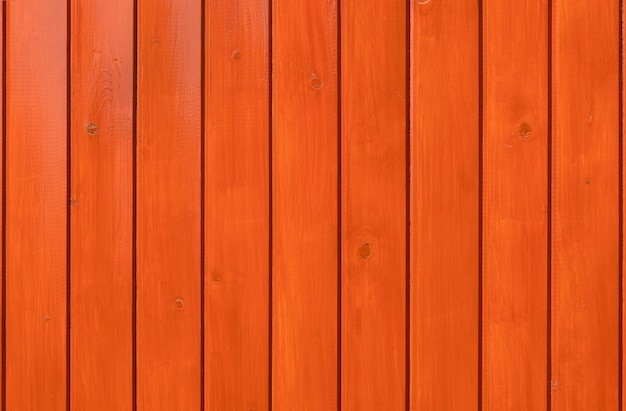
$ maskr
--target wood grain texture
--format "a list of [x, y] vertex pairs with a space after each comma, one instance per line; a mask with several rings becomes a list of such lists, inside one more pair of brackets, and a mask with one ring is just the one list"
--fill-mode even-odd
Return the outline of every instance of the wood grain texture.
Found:
[[342, 165], [342, 291], [342, 409], [348, 411], [384, 410], [395, 411], [404, 410], [406, 405], [406, 271], [406, 217], [407, 95], [406, 1], [396, 0], [360, 2], [350, 0], [341, 2], [342, 70]]
[[326, 411], [486, 410], [577, 411], [614, 410], [626, 406], [624, 356], [624, 167], [623, 1], [502, 0], [175, 0], [5, 0], [0, 11], [6, 10], [5, 45], [3, 140], [5, 212], [3, 270], [5, 372], [6, 410], [85, 410]]
[[194, 410], [200, 408], [201, 388], [200, 332], [201, 278], [200, 222], [201, 106], [201, 4], [199, 0], [181, 0], [174, 2], [139, 2], [138, 15], [137, 208], [137, 402], [139, 410], [170, 409], [175, 410]]
[[619, 3], [615, 1], [603, 3], [601, 8], [593, 1], [577, 1], [575, 7], [565, 0], [556, 0], [553, 4], [554, 25], [553, 30], [553, 145], [552, 326], [552, 393], [553, 411], [565, 410], [618, 409], [618, 308], [619, 182]]
[[67, 164], [67, 5], [65, 0], [35, 0], [7, 2], [6, 90], [7, 94], [6, 119], [6, 244], [6, 410], [41, 410], [60, 411], [66, 409], [66, 270], [67, 210], [68, 202], [66, 173]]
[[329, 410], [337, 408], [338, 340], [337, 332], [338, 298], [338, 221], [337, 198], [338, 171], [337, 40], [337, 3], [333, 0], [278, 0], [273, 2], [273, 156], [273, 275], [272, 394], [274, 411], [287, 411], [296, 407], [301, 410]]
[[269, 4], [267, 0], [246, 1], [240, 0], [209, 0], [206, 10], [206, 102], [205, 205], [206, 209], [205, 232], [206, 283], [205, 314], [205, 394], [207, 410], [269, 410], [269, 400], [269, 235]]
[[[474, 1], [436, 1], [423, 3], [412, 2], [411, 21], [411, 304], [411, 410], [476, 410], [478, 405], [478, 354], [479, 332], [478, 322], [479, 178], [478, 98], [479, 94], [478, 29], [479, 22], [478, 3]], [[450, 375], [454, 375], [455, 384], [450, 383]]]
[[71, 408], [78, 410], [132, 410], [132, 270], [133, 80], [133, 3], [125, 0], [102, 0], [92, 1], [72, 0], [71, 72], [72, 98], [71, 136], [71, 248], [70, 252], [71, 282]]
[[486, 0], [483, 4], [483, 33], [484, 45], [483, 64], [484, 98], [483, 121], [483, 320], [483, 410], [544, 410], [547, 404], [548, 298], [547, 284], [548, 216], [547, 208], [548, 156], [548, 10], [546, 1], [528, 0], [514, 3]]

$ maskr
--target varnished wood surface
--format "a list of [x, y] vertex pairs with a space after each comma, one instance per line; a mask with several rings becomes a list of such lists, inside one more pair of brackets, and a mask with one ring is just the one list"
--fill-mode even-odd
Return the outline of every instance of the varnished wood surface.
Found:
[[[72, 15], [71, 140], [70, 236], [71, 298], [71, 404], [74, 409], [94, 410], [125, 410], [133, 405], [132, 383], [132, 245], [133, 157], [133, 6], [127, 1], [97, 1], [87, 2], [74, 0], [72, 4]], [[108, 28], [117, 23], [121, 29], [113, 31]]]
[[[483, 101], [482, 256], [482, 390], [484, 410], [545, 410], [547, 394], [548, 310], [548, 256], [548, 4], [534, 0], [515, 2], [484, 0], [483, 5]], [[508, 52], [513, 47], [516, 53]]]
[[624, 91], [621, 37], [624, 7], [619, 0], [596, 3], [586, 0], [455, 1], [215, 0], [148, 1], [10, 0], [3, 2], [2, 172], [2, 335], [1, 410], [142, 410], [341, 411], [618, 410], [623, 397]]
[[407, 222], [406, 197], [407, 116], [406, 35], [407, 11], [405, 2], [400, 0], [362, 2], [348, 0], [341, 3], [342, 86], [341, 91], [342, 117], [341, 121], [342, 145], [341, 167], [342, 241], [342, 349], [341, 353], [342, 373], [341, 390], [343, 410], [400, 410], [406, 407], [407, 390], [406, 381], [406, 306], [407, 268], [406, 251]]
[[10, 2], [6, 4], [6, 104], [5, 108], [6, 184], [4, 188], [6, 221], [5, 232], [6, 259], [4, 263], [5, 281], [5, 365], [5, 405], [7, 410], [42, 410], [61, 411], [66, 409], [67, 345], [66, 303], [67, 289], [67, 159], [67, 5], [65, 0], [47, 1]]
[[619, 285], [619, 215], [619, 136], [619, 93], [619, 2], [607, 2], [602, 8], [591, 2], [580, 0], [574, 8], [567, 1], [553, 1], [553, 93], [552, 221], [552, 407], [554, 411], [600, 409], [617, 409], [619, 390]]
[[138, 3], [137, 16], [137, 156], [136, 160], [137, 176], [136, 188], [137, 226], [137, 315], [136, 322], [137, 410], [169, 409], [192, 410], [201, 408], [201, 294], [201, 172], [201, 5], [199, 0], [184, 0], [169, 4], [161, 1]]
[[[471, 1], [413, 3], [411, 11], [411, 126], [410, 169], [411, 219], [410, 256], [411, 278], [410, 383], [411, 403], [414, 409], [474, 410], [478, 407], [479, 293], [479, 94], [479, 47], [478, 2]], [[451, 373], [457, 376], [455, 384], [441, 384]], [[448, 52], [453, 47], [456, 53]]]
[[206, 80], [205, 99], [205, 219], [205, 387], [205, 409], [214, 411], [229, 410], [269, 410], [269, 284], [269, 166], [269, 2], [265, 0], [245, 1], [213, 0], [206, 3], [205, 66]]
[[318, 0], [279, 0], [272, 3], [273, 52], [272, 73], [272, 285], [272, 409], [288, 411], [296, 404], [301, 410], [337, 409], [338, 403], [338, 262], [338, 137], [337, 26], [338, 6], [336, 1]]

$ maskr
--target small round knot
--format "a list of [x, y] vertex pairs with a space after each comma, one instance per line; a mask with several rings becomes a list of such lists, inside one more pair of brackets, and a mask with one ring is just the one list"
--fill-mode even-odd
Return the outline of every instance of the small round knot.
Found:
[[365, 259], [369, 258], [371, 255], [371, 247], [368, 243], [364, 243], [359, 246], [358, 250], [358, 254], [360, 258]]
[[525, 139], [529, 137], [531, 133], [532, 129], [528, 122], [524, 122], [519, 125], [518, 130], [520, 137], [525, 138]]
[[323, 84], [323, 81], [315, 74], [313, 74], [310, 81], [311, 87], [315, 89], [321, 89]]
[[176, 307], [180, 310], [182, 310], [184, 307], [184, 302], [182, 298], [177, 298], [176, 301]]
[[97, 125], [93, 123], [89, 123], [87, 126], [87, 134], [92, 135], [97, 135], [98, 133], [98, 127]]

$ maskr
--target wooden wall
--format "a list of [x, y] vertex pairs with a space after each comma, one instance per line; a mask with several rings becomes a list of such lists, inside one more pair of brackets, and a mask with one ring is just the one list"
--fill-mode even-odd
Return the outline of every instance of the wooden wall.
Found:
[[2, 1], [2, 154], [1, 411], [209, 410], [216, 411], [508, 411], [622, 410], [624, 406], [624, 158], [623, 3], [618, 0], [6, 0]]

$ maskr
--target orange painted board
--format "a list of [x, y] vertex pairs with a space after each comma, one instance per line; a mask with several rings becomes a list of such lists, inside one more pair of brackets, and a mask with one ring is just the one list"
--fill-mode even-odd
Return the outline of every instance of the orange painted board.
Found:
[[[439, 2], [412, 2], [411, 17], [411, 275], [411, 409], [464, 410], [478, 410], [479, 288], [478, 274], [479, 228], [479, 11], [477, 1], [443, 1]], [[453, 374], [455, 383], [449, 383]]]
[[267, 0], [246, 1], [240, 0], [210, 0], [206, 7], [206, 43], [205, 170], [205, 270], [206, 274], [205, 293], [205, 410], [269, 410], [269, 183], [269, 4]]
[[341, 393], [343, 410], [404, 410], [406, 405], [406, 314], [407, 226], [406, 193], [407, 121], [407, 10], [405, 1], [393, 0], [361, 2], [349, 0], [341, 2], [341, 98], [342, 108], [341, 131], [342, 277], [341, 361], [342, 365]]
[[142, 410], [167, 409], [191, 410], [200, 408], [202, 386], [201, 381], [201, 237], [201, 173], [201, 4], [199, 0], [182, 0], [171, 3], [160, 1], [138, 3], [137, 30], [138, 71], [137, 86], [137, 224], [137, 278], [137, 409]]
[[122, 0], [100, 0], [87, 2], [74, 0], [72, 4], [71, 71], [72, 103], [71, 118], [71, 243], [70, 256], [71, 278], [71, 406], [77, 410], [131, 410], [133, 401], [132, 384], [132, 292], [133, 120], [133, 3]]
[[6, 330], [6, 410], [41, 410], [60, 411], [66, 409], [66, 346], [67, 206], [67, 4], [65, 0], [47, 1], [12, 1], [6, 3], [6, 104]]
[[313, 411], [336, 409], [338, 402], [338, 337], [337, 333], [338, 315], [338, 164], [337, 5], [335, 1], [317, 0], [276, 0], [272, 6], [273, 47], [272, 112], [272, 225], [272, 285], [272, 410], [300, 409]]
[[565, 0], [555, 0], [553, 4], [553, 98], [552, 219], [552, 410], [618, 409], [619, 251], [619, 57], [620, 50], [619, 1], [607, 2], [600, 7], [593, 1], [578, 1], [575, 7]]
[[527, 0], [517, 3], [486, 0], [483, 4], [483, 195], [482, 203], [483, 221], [482, 267], [483, 289], [482, 401], [484, 410], [545, 410], [547, 406], [548, 300], [548, 39], [548, 7], [546, 2]]

